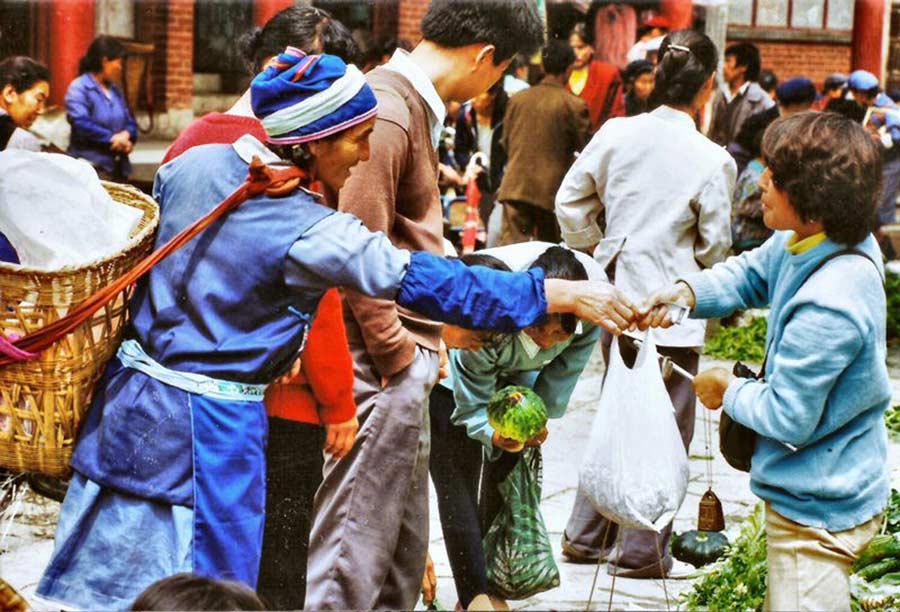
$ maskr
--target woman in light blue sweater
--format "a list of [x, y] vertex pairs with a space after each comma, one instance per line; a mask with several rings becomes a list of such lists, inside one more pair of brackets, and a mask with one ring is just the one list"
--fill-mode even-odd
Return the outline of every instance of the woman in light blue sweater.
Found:
[[[715, 368], [697, 375], [694, 385], [701, 402], [712, 410], [721, 406], [730, 417], [758, 434], [751, 470], [751, 489], [766, 502], [769, 571], [766, 610], [849, 610], [849, 566], [877, 532], [888, 497], [887, 440], [883, 414], [892, 397], [885, 359], [885, 298], [880, 251], [872, 235], [881, 176], [880, 153], [871, 137], [858, 125], [833, 113], [805, 113], [775, 122], [764, 135], [763, 152], [767, 167], [760, 180], [765, 226], [777, 231], [763, 246], [684, 279], [652, 296], [650, 304], [679, 303], [691, 307], [695, 318], [723, 317], [738, 309], [770, 306], [764, 379], [737, 378], [725, 369]], [[655, 307], [646, 323], [665, 325], [666, 306]]]

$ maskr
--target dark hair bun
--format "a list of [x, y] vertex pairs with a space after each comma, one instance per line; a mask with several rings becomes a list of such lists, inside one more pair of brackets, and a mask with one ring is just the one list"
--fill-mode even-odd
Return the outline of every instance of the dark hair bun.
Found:
[[668, 34], [660, 45], [656, 73], [656, 82], [653, 96], [657, 104], [665, 104], [681, 106], [691, 104], [709, 77], [715, 72], [718, 62], [718, 52], [713, 42], [704, 34], [691, 30], [681, 30]]

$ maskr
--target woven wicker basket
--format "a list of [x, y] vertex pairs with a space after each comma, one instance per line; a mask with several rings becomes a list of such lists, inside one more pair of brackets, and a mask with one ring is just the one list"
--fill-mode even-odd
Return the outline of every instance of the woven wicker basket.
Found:
[[[92, 389], [118, 346], [127, 317], [127, 303], [133, 288], [128, 288], [74, 331], [42, 353], [39, 359], [0, 368], [0, 465], [13, 471], [36, 472], [52, 476], [65, 476], [70, 473], [69, 462], [80, 423], [89, 405]], [[159, 217], [158, 207], [152, 199], [130, 186], [104, 182], [105, 187], [116, 202], [143, 210], [143, 216], [128, 245], [117, 254], [86, 266], [51, 272], [41, 272], [7, 264], [0, 263], [0, 329], [7, 337], [11, 334], [26, 335], [65, 315], [69, 310], [118, 278], [140, 261], [152, 248]]]

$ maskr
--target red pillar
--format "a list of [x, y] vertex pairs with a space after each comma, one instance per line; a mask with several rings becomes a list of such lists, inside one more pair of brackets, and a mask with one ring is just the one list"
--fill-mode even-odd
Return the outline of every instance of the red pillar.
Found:
[[255, 0], [253, 8], [253, 16], [255, 25], [259, 27], [263, 27], [269, 19], [285, 8], [294, 4], [294, 0]]
[[691, 27], [693, 20], [693, 13], [692, 0], [660, 0], [660, 13], [670, 21], [672, 31], [684, 29]]
[[882, 52], [883, 48], [886, 4], [883, 0], [857, 0], [855, 4], [852, 43], [852, 58], [851, 65], [853, 70], [860, 69], [866, 70], [881, 78], [882, 68]]
[[78, 74], [78, 64], [80, 59], [86, 52], [94, 37], [94, 3], [90, 0], [55, 0], [49, 4], [49, 48], [48, 65], [51, 75], [51, 99], [54, 103], [62, 104], [68, 86]]

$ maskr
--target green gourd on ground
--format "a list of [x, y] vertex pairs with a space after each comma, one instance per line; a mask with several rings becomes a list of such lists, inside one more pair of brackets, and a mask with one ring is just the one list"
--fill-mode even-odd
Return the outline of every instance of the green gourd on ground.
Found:
[[729, 547], [728, 538], [719, 532], [692, 530], [679, 534], [675, 534], [672, 539], [671, 546], [672, 554], [676, 559], [690, 564], [698, 568], [716, 561], [725, 554]]
[[516, 386], [508, 386], [496, 392], [489, 401], [486, 410], [489, 424], [500, 436], [524, 443], [533, 437], [545, 427], [548, 419], [548, 415], [544, 404], [540, 397], [532, 390], [526, 387]]

